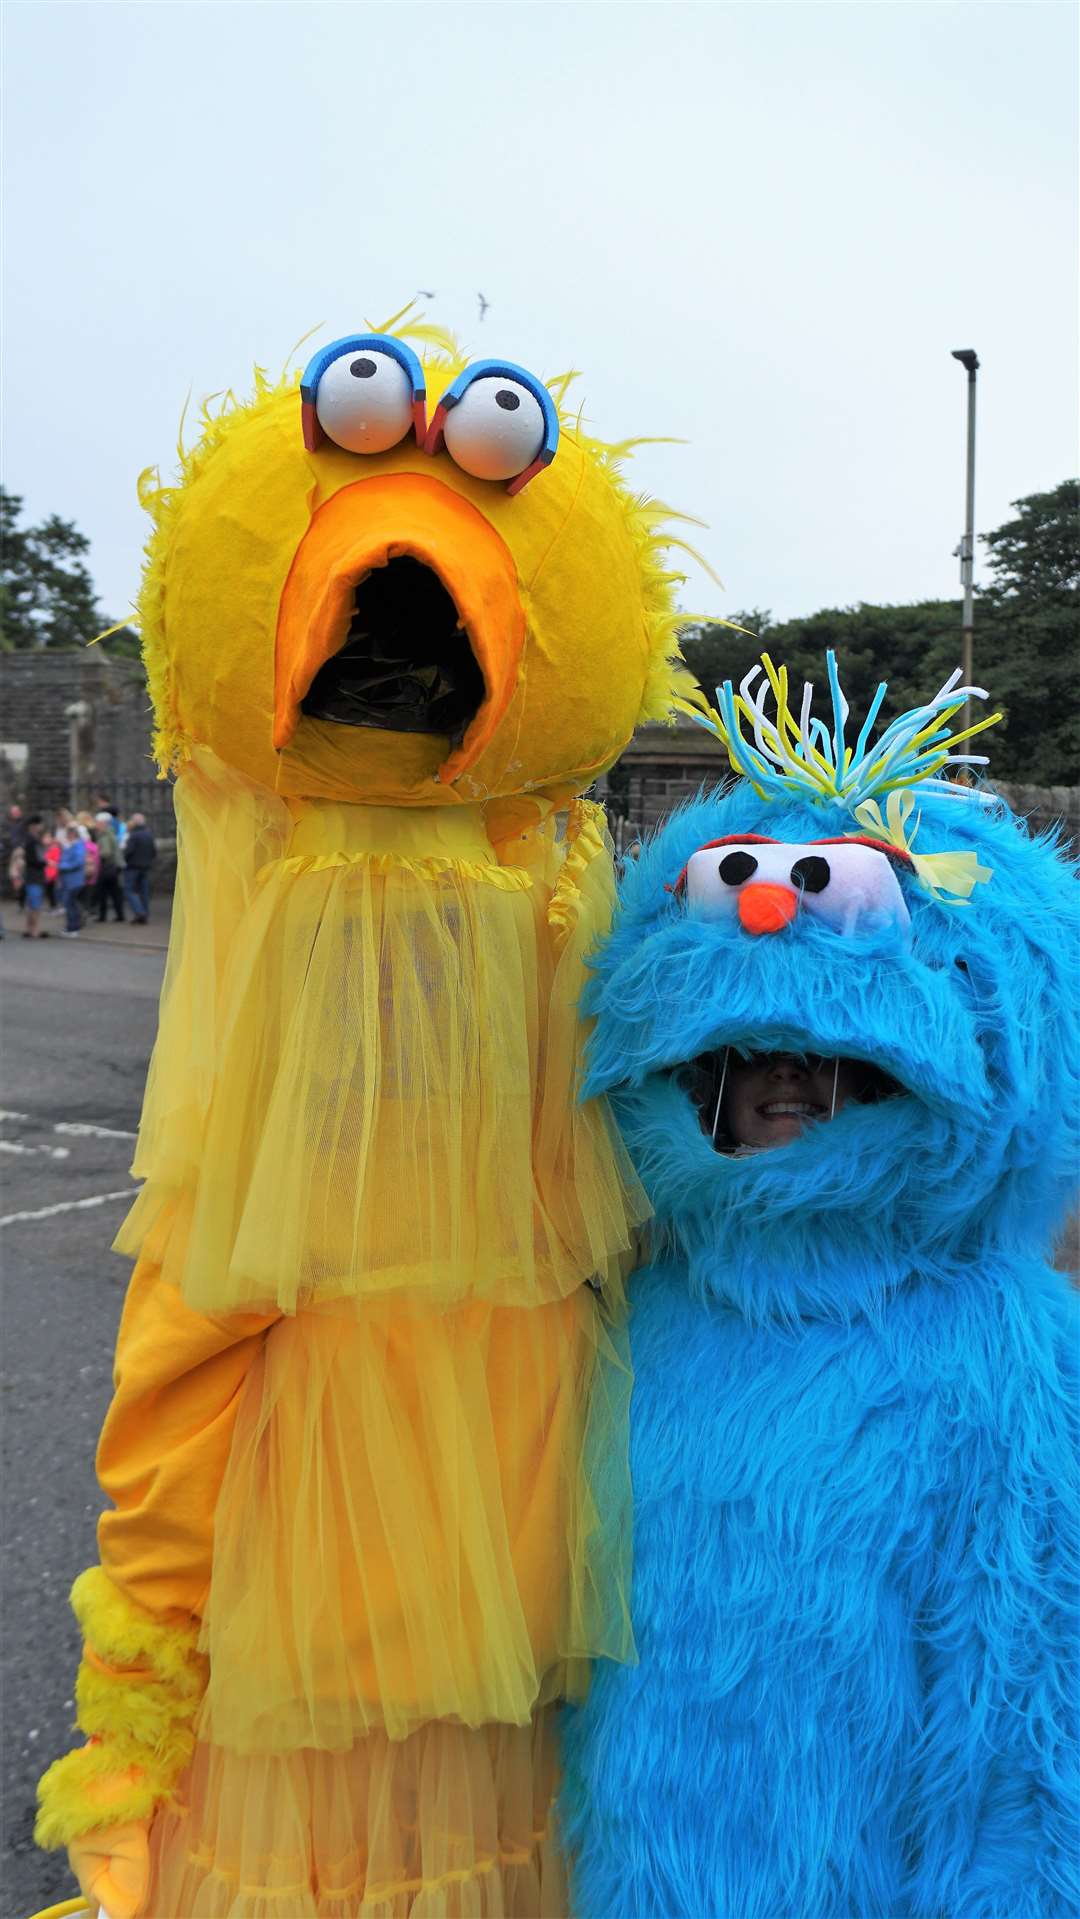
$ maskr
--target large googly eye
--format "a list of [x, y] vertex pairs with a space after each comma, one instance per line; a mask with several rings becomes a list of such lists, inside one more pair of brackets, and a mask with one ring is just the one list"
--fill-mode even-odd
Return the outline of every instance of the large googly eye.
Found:
[[830, 865], [823, 856], [811, 855], [798, 859], [792, 867], [790, 873], [791, 882], [804, 893], [817, 894], [823, 892], [829, 884], [831, 877]]
[[505, 481], [510, 495], [518, 493], [555, 457], [560, 429], [556, 409], [546, 388], [524, 369], [508, 362], [482, 361], [466, 369], [445, 392], [434, 414], [425, 443], [426, 452], [435, 455], [444, 447], [462, 471], [483, 481]]
[[788, 869], [789, 883], [798, 889], [802, 911], [813, 919], [840, 932], [870, 931], [890, 923], [906, 934], [910, 926], [910, 917], [894, 861], [882, 846], [854, 837], [810, 842], [792, 849]]
[[332, 363], [320, 378], [315, 401], [316, 418], [326, 436], [346, 451], [370, 455], [384, 452], [400, 443], [413, 425], [413, 390], [407, 373], [395, 358], [373, 349], [354, 354], [348, 353]]
[[306, 368], [301, 383], [304, 444], [315, 452], [326, 438], [348, 452], [370, 455], [386, 452], [400, 443], [412, 427], [421, 445], [426, 435], [426, 399], [424, 373], [418, 357], [406, 343], [384, 334], [347, 336], [318, 351]]
[[737, 886], [743, 884], [757, 871], [758, 861], [754, 856], [745, 851], [740, 850], [729, 853], [720, 861], [718, 869], [720, 878], [729, 886]]
[[444, 421], [443, 434], [447, 451], [462, 470], [481, 480], [508, 481], [533, 464], [544, 442], [545, 422], [539, 403], [531, 392], [511, 380], [495, 377], [479, 380], [472, 384]]

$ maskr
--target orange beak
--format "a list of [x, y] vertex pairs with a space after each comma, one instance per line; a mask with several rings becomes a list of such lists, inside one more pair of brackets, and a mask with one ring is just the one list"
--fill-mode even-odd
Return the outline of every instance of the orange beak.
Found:
[[795, 891], [779, 883], [760, 881], [745, 885], [738, 896], [738, 916], [743, 929], [754, 936], [781, 931], [792, 920], [798, 908], [799, 898]]
[[300, 717], [300, 705], [320, 667], [345, 645], [357, 587], [373, 569], [401, 556], [411, 557], [432, 569], [450, 595], [484, 680], [484, 698], [460, 742], [439, 768], [438, 780], [449, 784], [474, 763], [492, 739], [509, 706], [515, 688], [525, 637], [525, 621], [513, 556], [494, 528], [472, 505], [435, 478], [411, 474], [394, 474], [355, 482], [337, 491], [318, 509], [296, 551], [280, 602], [276, 637], [274, 747], [279, 750], [289, 744]]

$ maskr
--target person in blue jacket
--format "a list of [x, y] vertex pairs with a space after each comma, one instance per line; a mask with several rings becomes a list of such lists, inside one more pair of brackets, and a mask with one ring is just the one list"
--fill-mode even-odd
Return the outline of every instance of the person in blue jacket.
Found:
[[77, 827], [72, 825], [65, 828], [59, 863], [59, 874], [62, 904], [65, 910], [65, 937], [77, 937], [82, 926], [81, 896], [86, 880], [86, 857], [84, 843]]
[[1076, 1175], [1080, 1057], [1076, 875], [1052, 835], [1034, 836], [990, 793], [940, 777], [959, 755], [948, 727], [969, 689], [955, 685], [870, 740], [884, 688], [855, 739], [831, 655], [829, 719], [814, 718], [811, 694], [792, 712], [783, 670], [718, 690], [719, 709], [702, 715], [726, 743], [738, 781], [676, 814], [626, 868], [620, 916], [592, 979], [590, 1093], [608, 1091], [655, 1210], [652, 1262], [632, 1282], [635, 1666], [598, 1665], [588, 1702], [565, 1718], [562, 1810], [580, 1919], [1072, 1919], [1078, 1910], [1076, 1344], [1073, 1288], [1048, 1260]]

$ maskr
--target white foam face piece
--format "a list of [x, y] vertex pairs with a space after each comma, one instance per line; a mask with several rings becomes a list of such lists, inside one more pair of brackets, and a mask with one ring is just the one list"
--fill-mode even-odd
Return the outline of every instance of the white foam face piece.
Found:
[[695, 917], [709, 920], [738, 919], [740, 894], [749, 886], [763, 881], [786, 888], [798, 898], [800, 911], [843, 933], [891, 923], [908, 930], [911, 918], [893, 864], [885, 852], [856, 842], [827, 844], [736, 841], [697, 851], [689, 860], [686, 871], [687, 908]]
[[506, 481], [525, 471], [536, 458], [544, 441], [545, 421], [539, 402], [527, 388], [510, 378], [489, 376], [475, 380], [447, 415], [443, 429], [444, 444], [457, 465], [471, 476], [485, 480]]
[[380, 454], [399, 444], [413, 425], [413, 400], [411, 383], [403, 367], [393, 356], [366, 348], [343, 354], [324, 371], [317, 388], [315, 406], [317, 420], [329, 439], [345, 450], [362, 454]]

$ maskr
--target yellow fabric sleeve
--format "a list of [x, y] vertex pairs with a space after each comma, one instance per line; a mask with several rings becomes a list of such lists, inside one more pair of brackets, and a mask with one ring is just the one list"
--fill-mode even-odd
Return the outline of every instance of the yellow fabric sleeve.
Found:
[[114, 1398], [105, 1422], [98, 1457], [99, 1480], [115, 1506], [98, 1523], [102, 1564], [79, 1576], [71, 1600], [85, 1643], [76, 1688], [77, 1722], [89, 1743], [56, 1761], [40, 1782], [36, 1841], [45, 1848], [63, 1845], [94, 1829], [147, 1818], [170, 1794], [193, 1749], [195, 1720], [206, 1685], [206, 1659], [198, 1652], [199, 1616], [210, 1583], [214, 1514], [243, 1383], [274, 1315], [213, 1320], [192, 1312], [152, 1265], [142, 1263], [133, 1274], [122, 1317], [116, 1356]]
[[117, 1587], [153, 1615], [201, 1615], [210, 1581], [214, 1514], [231, 1442], [242, 1386], [276, 1313], [210, 1317], [191, 1310], [155, 1267], [139, 1262], [131, 1280], [118, 1337], [114, 1396], [103, 1429], [96, 1459], [99, 1482], [115, 1508], [102, 1514], [97, 1531], [101, 1564]]

